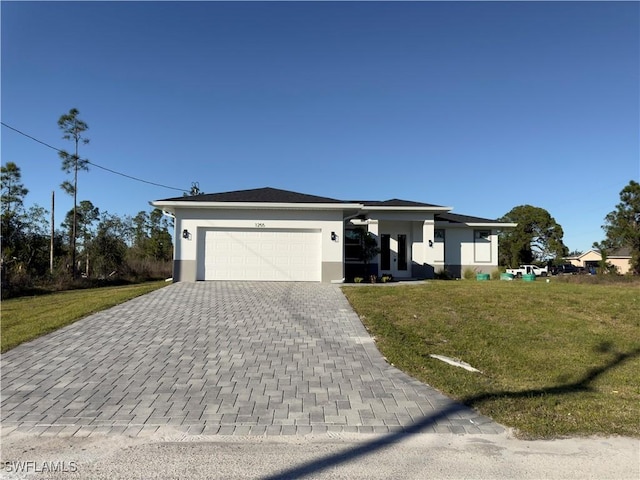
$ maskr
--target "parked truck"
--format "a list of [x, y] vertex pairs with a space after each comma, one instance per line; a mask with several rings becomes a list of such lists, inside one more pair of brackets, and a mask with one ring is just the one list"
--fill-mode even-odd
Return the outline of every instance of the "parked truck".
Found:
[[506, 273], [512, 274], [517, 277], [521, 277], [526, 274], [533, 274], [539, 276], [546, 277], [548, 274], [548, 267], [541, 267], [534, 265], [520, 265], [520, 267], [512, 269], [506, 269]]

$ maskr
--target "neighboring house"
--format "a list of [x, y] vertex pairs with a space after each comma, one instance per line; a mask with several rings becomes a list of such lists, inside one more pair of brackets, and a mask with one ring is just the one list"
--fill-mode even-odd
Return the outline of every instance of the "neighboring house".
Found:
[[[629, 272], [631, 268], [631, 250], [629, 249], [623, 248], [611, 251], [607, 255], [607, 262], [617, 268], [619, 274], [625, 274]], [[602, 257], [600, 252], [596, 250], [590, 250], [578, 256], [566, 257], [565, 260], [566, 260], [575, 266], [584, 268], [588, 272], [599, 267], [599, 262], [601, 261]]]
[[385, 201], [346, 201], [269, 188], [258, 189], [172, 198], [150, 202], [175, 218], [174, 263], [173, 281], [225, 280], [306, 281], [340, 282], [363, 265], [358, 258], [354, 229], [363, 228], [375, 236], [381, 252], [370, 262], [371, 273], [378, 275], [389, 274], [396, 278], [432, 278], [435, 272], [445, 269], [458, 278], [466, 267], [487, 274], [498, 266], [498, 231], [516, 225], [492, 220], [449, 213], [452, 208], [397, 199]]

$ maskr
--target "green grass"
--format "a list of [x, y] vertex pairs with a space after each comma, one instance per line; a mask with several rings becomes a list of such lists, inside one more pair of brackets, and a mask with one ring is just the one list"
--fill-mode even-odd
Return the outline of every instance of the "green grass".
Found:
[[[515, 282], [434, 281], [424, 285], [397, 286], [389, 288], [345, 287], [344, 292], [376, 340], [381, 353], [398, 368], [504, 424], [514, 428], [522, 438], [550, 438], [566, 436], [607, 435], [640, 436], [640, 284], [619, 284], [597, 285], [552, 282]], [[431, 358], [429, 354], [439, 354], [463, 360], [483, 372], [473, 373]]]
[[1, 351], [4, 352], [20, 344], [56, 330], [91, 314], [119, 304], [167, 285], [165, 281], [159, 281], [133, 285], [76, 290], [4, 300], [2, 302], [2, 314], [0, 318], [1, 346]]

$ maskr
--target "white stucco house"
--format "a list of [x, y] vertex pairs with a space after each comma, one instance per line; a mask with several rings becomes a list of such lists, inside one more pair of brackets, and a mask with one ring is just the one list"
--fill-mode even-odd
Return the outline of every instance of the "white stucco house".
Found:
[[149, 202], [174, 218], [174, 281], [233, 280], [340, 282], [361, 272], [364, 264], [358, 257], [358, 236], [353, 234], [356, 229], [365, 229], [376, 239], [380, 252], [369, 264], [370, 274], [381, 275], [388, 274], [397, 279], [432, 278], [435, 272], [446, 270], [458, 277], [466, 267], [488, 274], [498, 265], [498, 231], [516, 225], [483, 218], [453, 214], [450, 207], [396, 199], [384, 201], [346, 201], [270, 188], [257, 189], [171, 198]]

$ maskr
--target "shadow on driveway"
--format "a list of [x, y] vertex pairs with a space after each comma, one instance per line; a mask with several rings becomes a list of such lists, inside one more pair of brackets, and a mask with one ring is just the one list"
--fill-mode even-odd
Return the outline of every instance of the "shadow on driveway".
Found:
[[[466, 409], [465, 405], [475, 407], [490, 399], [498, 397], [505, 398], [526, 398], [539, 397], [547, 395], [565, 395], [580, 392], [587, 392], [592, 390], [591, 383], [607, 371], [631, 359], [640, 355], [640, 347], [626, 353], [616, 353], [615, 358], [601, 366], [587, 371], [580, 380], [553, 387], [512, 392], [507, 391], [487, 393], [462, 399], [460, 403], [455, 403], [446, 408], [427, 416], [410, 426], [405, 427], [400, 431], [389, 434], [351, 449], [291, 468], [274, 475], [263, 477], [264, 480], [290, 479], [312, 475], [371, 454], [391, 445], [400, 442], [409, 435], [416, 434], [450, 415]], [[610, 350], [610, 346], [602, 344], [600, 349], [604, 351]]]

